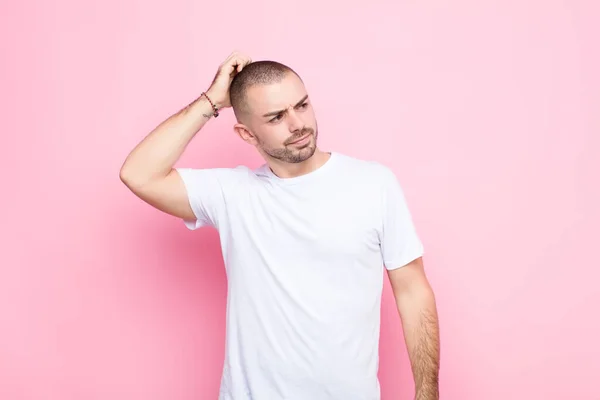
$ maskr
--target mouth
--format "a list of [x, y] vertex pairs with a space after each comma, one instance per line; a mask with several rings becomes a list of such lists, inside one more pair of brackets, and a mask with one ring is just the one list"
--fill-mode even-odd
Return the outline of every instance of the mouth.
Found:
[[310, 138], [311, 134], [312, 133], [307, 133], [307, 134], [301, 137], [290, 143], [288, 144], [290, 145], [297, 144], [301, 144], [305, 142]]

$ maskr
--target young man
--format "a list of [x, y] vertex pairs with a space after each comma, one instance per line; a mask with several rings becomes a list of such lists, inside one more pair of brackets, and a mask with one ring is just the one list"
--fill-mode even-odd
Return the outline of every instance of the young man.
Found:
[[[123, 164], [120, 177], [131, 191], [150, 205], [182, 219], [190, 230], [212, 225], [219, 231], [228, 282], [226, 353], [219, 400], [373, 400], [381, 398], [377, 373], [383, 265], [390, 279], [401, 319], [415, 382], [416, 400], [438, 400], [439, 340], [437, 314], [433, 292], [425, 275], [422, 259], [423, 247], [416, 232], [401, 189], [392, 171], [378, 163], [318, 149], [318, 128], [314, 110], [303, 82], [292, 69], [272, 61], [252, 62], [247, 56], [234, 52], [221, 64], [209, 89], [191, 104], [163, 122], [134, 148]], [[203, 125], [225, 107], [232, 107], [237, 119], [234, 129], [243, 140], [255, 147], [267, 162], [255, 171], [245, 167], [204, 169], [172, 168], [184, 150]]]

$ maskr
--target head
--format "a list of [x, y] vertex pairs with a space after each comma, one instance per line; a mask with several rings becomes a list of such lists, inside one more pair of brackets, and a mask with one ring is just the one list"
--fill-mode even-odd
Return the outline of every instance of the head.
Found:
[[302, 80], [292, 69], [280, 63], [272, 61], [258, 61], [249, 64], [233, 78], [230, 89], [230, 100], [238, 123], [233, 127], [244, 141], [256, 147], [265, 160], [278, 163], [300, 163], [309, 159], [316, 152], [318, 129], [313, 108]]

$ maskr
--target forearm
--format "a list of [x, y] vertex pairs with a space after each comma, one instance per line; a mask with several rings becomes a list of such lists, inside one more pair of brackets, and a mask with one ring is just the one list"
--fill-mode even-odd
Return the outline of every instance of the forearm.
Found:
[[125, 181], [132, 181], [138, 184], [142, 184], [153, 179], [164, 177], [169, 173], [188, 145], [193, 138], [213, 115], [212, 106], [205, 96], [201, 96], [184, 108], [164, 121], [152, 131], [130, 152], [121, 169], [121, 178]]
[[399, 298], [398, 307], [402, 322], [405, 340], [415, 383], [415, 400], [439, 400], [438, 380], [440, 357], [439, 326], [434, 294], [430, 288], [425, 285], [408, 291]]

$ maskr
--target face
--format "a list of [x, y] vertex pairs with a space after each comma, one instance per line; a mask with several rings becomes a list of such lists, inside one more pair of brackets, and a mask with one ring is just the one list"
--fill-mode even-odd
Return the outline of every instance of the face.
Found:
[[267, 85], [257, 85], [250, 88], [246, 93], [247, 111], [244, 115], [243, 122], [236, 125], [235, 129], [245, 141], [255, 146], [264, 158], [285, 163], [300, 163], [310, 158], [316, 151], [318, 131], [315, 115], [303, 83], [295, 74], [289, 73], [279, 82]]

